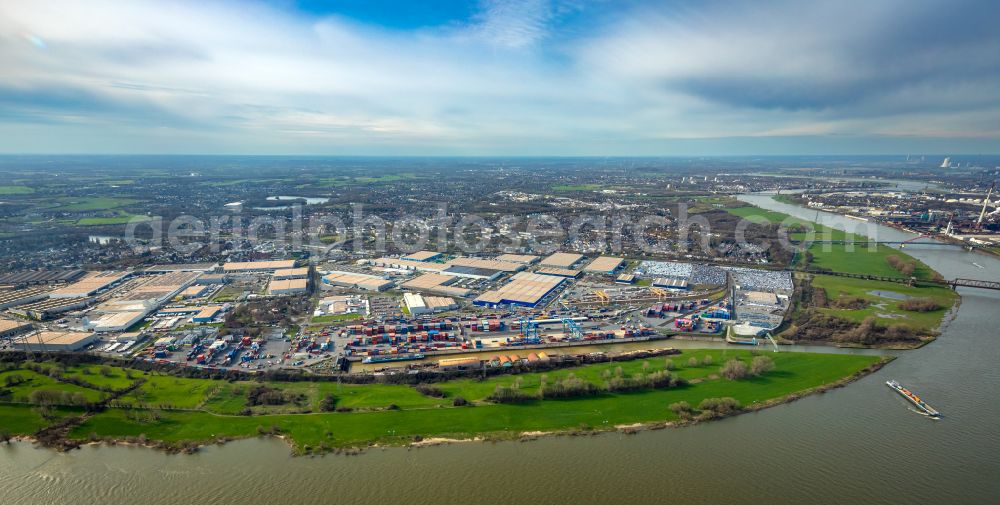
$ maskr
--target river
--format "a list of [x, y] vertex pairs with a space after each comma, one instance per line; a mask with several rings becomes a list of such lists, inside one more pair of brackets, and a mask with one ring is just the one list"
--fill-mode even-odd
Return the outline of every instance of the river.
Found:
[[[437, 447], [373, 449], [358, 456], [293, 457], [281, 441], [256, 439], [209, 447], [194, 455], [169, 455], [146, 449], [122, 447], [86, 447], [63, 455], [22, 442], [0, 447], [0, 504], [174, 504], [178, 503], [249, 504], [403, 503], [408, 505], [454, 503], [650, 503], [886, 504], [911, 503], [992, 503], [1000, 496], [1000, 404], [993, 396], [1000, 388], [1000, 330], [1000, 292], [964, 288], [962, 307], [939, 339], [919, 350], [896, 353], [901, 357], [874, 374], [843, 388], [759, 412], [696, 426], [626, 435], [617, 432], [590, 437], [552, 437], [529, 442], [465, 443]], [[911, 246], [905, 250], [948, 277], [1000, 279], [1000, 260], [950, 247]], [[937, 422], [916, 414], [883, 383], [892, 377], [915, 389], [945, 416]], [[808, 219], [816, 218], [815, 211], [776, 202], [764, 194], [742, 197], [759, 206]], [[856, 226], [855, 221], [823, 213], [820, 221], [831, 226]], [[879, 238], [908, 237], [905, 233], [879, 226]]]

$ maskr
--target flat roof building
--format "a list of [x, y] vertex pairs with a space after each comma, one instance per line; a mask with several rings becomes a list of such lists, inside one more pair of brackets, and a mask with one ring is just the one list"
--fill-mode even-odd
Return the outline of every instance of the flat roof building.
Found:
[[491, 268], [478, 267], [461, 265], [449, 265], [446, 269], [442, 270], [441, 274], [446, 275], [467, 278], [485, 280], [492, 280], [501, 276], [505, 271]]
[[66, 283], [74, 281], [83, 276], [87, 272], [77, 269], [70, 270], [58, 269], [53, 270], [29, 270], [0, 274], [0, 285], [5, 286], [19, 286], [41, 284], [49, 284]]
[[94, 299], [89, 297], [83, 298], [52, 298], [44, 299], [10, 308], [10, 312], [21, 316], [39, 320], [44, 320], [49, 319], [59, 314], [73, 310], [83, 308], [93, 303]]
[[22, 333], [29, 331], [33, 328], [32, 324], [28, 322], [8, 319], [0, 319], [0, 339], [9, 338]]
[[15, 343], [15, 348], [31, 351], [57, 352], [61, 351], [66, 352], [79, 350], [94, 342], [97, 338], [96, 333], [89, 332], [53, 331], [43, 331], [25, 336], [21, 341]]
[[490, 259], [486, 259], [467, 257], [458, 257], [447, 262], [446, 265], [451, 266], [457, 266], [495, 270], [505, 272], [515, 272], [523, 270], [526, 264], [513, 262]]
[[213, 305], [211, 306], [206, 306], [200, 307], [200, 310], [192, 316], [192, 321], [201, 323], [210, 322], [216, 318], [219, 314], [223, 312], [224, 306]]
[[300, 268], [279, 269], [274, 271], [273, 275], [273, 279], [279, 280], [294, 279], [303, 279], [308, 278], [309, 272], [309, 267], [298, 267]]
[[210, 288], [206, 285], [195, 285], [187, 288], [180, 293], [180, 297], [183, 299], [188, 299], [201, 297], [208, 293]]
[[587, 265], [583, 270], [589, 273], [598, 273], [610, 275], [616, 271], [625, 263], [623, 258], [607, 256], [600, 256]]
[[442, 253], [438, 252], [428, 251], [419, 251], [402, 256], [402, 259], [410, 261], [414, 261], [425, 262], [433, 261], [442, 257]]
[[404, 293], [404, 303], [411, 314], [416, 315], [457, 309], [458, 305], [453, 299], [446, 297], [425, 296], [415, 293]]
[[430, 262], [416, 261], [399, 258], [394, 258], [384, 257], [375, 259], [369, 261], [370, 265], [386, 268], [401, 270], [434, 271], [440, 271], [447, 267], [443, 264]]
[[124, 331], [140, 321], [146, 316], [147, 311], [137, 311], [133, 312], [118, 312], [106, 314], [96, 320], [91, 322], [89, 326], [96, 332], [105, 332]]
[[102, 272], [89, 272], [77, 281], [53, 291], [48, 295], [52, 298], [74, 298], [91, 296], [99, 292], [107, 289], [119, 283], [132, 275], [132, 272], [109, 271]]
[[651, 283], [655, 287], [673, 289], [686, 290], [690, 288], [689, 283], [686, 279], [675, 278], [671, 278], [657, 278]]
[[619, 284], [632, 284], [635, 282], [636, 278], [634, 274], [621, 274], [616, 278], [615, 282]]
[[325, 285], [355, 289], [360, 289], [372, 291], [383, 291], [390, 288], [393, 284], [391, 281], [383, 278], [369, 275], [350, 272], [332, 272], [322, 278]]
[[268, 287], [268, 294], [273, 295], [280, 295], [302, 293], [306, 292], [307, 290], [308, 279], [300, 278], [295, 278], [291, 279], [286, 279], [282, 280], [276, 279], [271, 280]]
[[502, 254], [495, 259], [502, 261], [515, 263], [519, 263], [527, 265], [533, 264], [539, 261], [540, 257], [533, 255], [511, 254]]
[[44, 286], [35, 286], [22, 289], [18, 289], [0, 292], [0, 309], [4, 309], [37, 301], [48, 298], [48, 294], [52, 289]]
[[470, 289], [450, 286], [458, 279], [455, 276], [432, 273], [427, 273], [403, 283], [400, 287], [410, 290], [454, 296], [464, 297], [469, 295]]
[[493, 306], [505, 304], [534, 307], [544, 298], [563, 283], [566, 279], [561, 277], [524, 272], [520, 272], [511, 277], [508, 283], [495, 290], [486, 291], [474, 300], [473, 304], [485, 306]]
[[145, 273], [160, 273], [183, 272], [194, 272], [205, 273], [214, 271], [219, 267], [219, 263], [207, 263], [170, 264], [164, 265], [155, 265], [145, 269]]
[[273, 272], [275, 270], [295, 268], [295, 260], [269, 260], [267, 261], [231, 262], [224, 263], [223, 268], [224, 272], [229, 273]]
[[549, 275], [575, 279], [581, 275], [581, 271], [577, 270], [551, 267], [545, 268], [539, 268], [536, 273], [544, 275]]
[[556, 252], [541, 260], [540, 265], [548, 267], [569, 268], [578, 262], [583, 259], [583, 255], [572, 253]]
[[194, 283], [202, 285], [217, 284], [225, 284], [225, 274], [212, 274], [205, 274], [200, 276]]

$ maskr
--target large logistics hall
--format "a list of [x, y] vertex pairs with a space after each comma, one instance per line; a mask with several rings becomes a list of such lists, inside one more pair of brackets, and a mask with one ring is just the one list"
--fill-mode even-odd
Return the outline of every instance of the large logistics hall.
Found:
[[566, 281], [565, 277], [524, 272], [520, 272], [511, 277], [510, 281], [498, 289], [485, 292], [473, 301], [474, 304], [484, 306], [492, 306], [508, 304], [530, 307], [534, 307], [546, 296]]
[[433, 261], [440, 258], [443, 254], [439, 252], [427, 251], [418, 251], [402, 257], [402, 259], [410, 261], [417, 261], [422, 262]]
[[490, 259], [486, 259], [467, 257], [458, 257], [451, 260], [446, 263], [449, 267], [454, 266], [459, 266], [506, 272], [516, 272], [524, 269], [525, 265], [522, 263]]
[[84, 277], [73, 283], [55, 290], [50, 293], [49, 298], [73, 298], [90, 296], [98, 292], [109, 288], [119, 283], [133, 274], [130, 272], [108, 271], [102, 271], [100, 272], [89, 272]]
[[223, 265], [224, 272], [229, 273], [271, 272], [278, 270], [290, 269], [295, 267], [296, 260], [275, 260], [271, 261], [230, 262], [228, 262]]
[[599, 273], [611, 275], [620, 268], [624, 261], [623, 258], [607, 256], [600, 256], [594, 260], [584, 268], [584, 271], [591, 273]]
[[368, 262], [374, 266], [399, 270], [437, 271], [443, 270], [446, 266], [444, 264], [429, 262], [411, 260], [400, 258], [394, 258], [385, 257], [371, 260]]
[[540, 265], [544, 267], [552, 267], [568, 269], [583, 259], [583, 255], [572, 253], [556, 252], [541, 260]]
[[403, 283], [401, 287], [408, 289], [452, 296], [466, 297], [470, 294], [470, 290], [465, 288], [450, 286], [458, 279], [454, 276], [431, 273], [427, 273]]
[[22, 350], [35, 351], [78, 351], [96, 340], [97, 336], [96, 333], [67, 331], [41, 331], [24, 337], [15, 343], [15, 347]]
[[325, 285], [355, 289], [363, 289], [371, 291], [383, 291], [392, 287], [393, 282], [386, 279], [374, 276], [349, 272], [344, 272], [336, 271], [330, 273], [322, 278]]
[[514, 254], [502, 254], [496, 258], [497, 260], [515, 263], [519, 263], [528, 265], [533, 264], [539, 261], [539, 256], [532, 255]]

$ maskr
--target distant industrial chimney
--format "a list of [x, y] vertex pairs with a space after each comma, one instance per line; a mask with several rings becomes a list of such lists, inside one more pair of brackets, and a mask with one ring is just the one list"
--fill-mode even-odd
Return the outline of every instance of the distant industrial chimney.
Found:
[[940, 166], [940, 168], [950, 168], [950, 157], [946, 157]]

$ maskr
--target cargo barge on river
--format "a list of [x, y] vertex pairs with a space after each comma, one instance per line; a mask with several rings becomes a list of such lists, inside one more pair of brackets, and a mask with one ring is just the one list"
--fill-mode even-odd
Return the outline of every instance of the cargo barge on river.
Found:
[[938, 418], [941, 414], [937, 410], [930, 406], [914, 393], [901, 385], [896, 380], [888, 380], [886, 384], [917, 407], [919, 412], [924, 415], [934, 418]]

